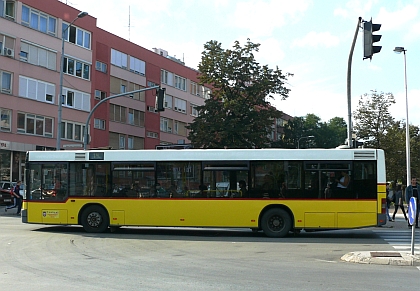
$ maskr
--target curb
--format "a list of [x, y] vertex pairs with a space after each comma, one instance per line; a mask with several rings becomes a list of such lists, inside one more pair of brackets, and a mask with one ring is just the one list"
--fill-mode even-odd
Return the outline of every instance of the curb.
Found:
[[[418, 252], [411, 256], [411, 252], [381, 252], [384, 256], [372, 256], [372, 254], [377, 252], [364, 251], [362, 252], [351, 252], [346, 254], [341, 257], [341, 260], [348, 262], [364, 264], [388, 265], [403, 266], [420, 266], [420, 255]], [[401, 255], [399, 256], [386, 256], [387, 254], [391, 255], [396, 253]]]

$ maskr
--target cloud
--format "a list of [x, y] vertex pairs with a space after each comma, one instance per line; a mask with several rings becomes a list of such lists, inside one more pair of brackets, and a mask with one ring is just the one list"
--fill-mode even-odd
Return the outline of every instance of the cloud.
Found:
[[[341, 117], [347, 122], [348, 117], [347, 100], [346, 93], [336, 93], [326, 90], [318, 90], [314, 91], [312, 87], [299, 86], [293, 89], [286, 100], [282, 101], [278, 98], [273, 101], [271, 101], [276, 108], [292, 116], [305, 116], [311, 112], [321, 118], [325, 122], [335, 117]], [[356, 105], [353, 99], [352, 106]], [[320, 104], [324, 104], [324, 106], [320, 106]], [[316, 95], [313, 93], [316, 92]]]
[[[409, 115], [408, 119], [410, 124], [419, 125], [420, 123], [420, 117], [416, 114], [420, 109], [420, 105], [417, 101], [420, 97], [420, 89], [414, 89], [407, 92], [409, 109]], [[405, 91], [401, 91], [394, 94], [396, 103], [391, 106], [389, 110], [393, 117], [397, 120], [406, 120], [406, 100]]]
[[259, 42], [257, 42], [261, 44], [259, 48], [259, 52], [256, 55], [256, 59], [262, 63], [275, 63], [280, 61], [284, 59], [285, 55], [284, 51], [282, 49], [281, 44], [277, 39], [273, 38], [269, 38]]
[[330, 34], [330, 32], [322, 32], [318, 33], [314, 31], [310, 32], [304, 37], [300, 39], [294, 40], [292, 44], [292, 47], [316, 47], [320, 46], [327, 47], [331, 47], [338, 46], [340, 42], [339, 38]]
[[407, 24], [411, 21], [417, 19], [418, 11], [420, 6], [411, 5], [407, 5], [398, 10], [394, 11], [389, 11], [383, 7], [380, 8], [378, 15], [374, 21], [374, 23], [379, 23], [383, 24], [381, 30], [385, 31], [390, 30], [397, 30], [403, 27], [407, 27]]
[[358, 0], [351, 0], [346, 3], [345, 8], [340, 7], [335, 9], [334, 11], [334, 15], [337, 16], [349, 19], [353, 19], [356, 17], [360, 17], [364, 15], [366, 15], [371, 11], [373, 6], [378, 3], [378, 0], [364, 0], [366, 1]]
[[282, 1], [270, 0], [272, 1], [252, 0], [250, 1], [243, 1], [236, 4], [236, 8], [230, 21], [230, 25], [249, 30], [253, 36], [267, 36], [271, 35], [274, 29], [285, 26], [290, 20], [303, 14], [308, 8], [311, 2], [307, 0]]

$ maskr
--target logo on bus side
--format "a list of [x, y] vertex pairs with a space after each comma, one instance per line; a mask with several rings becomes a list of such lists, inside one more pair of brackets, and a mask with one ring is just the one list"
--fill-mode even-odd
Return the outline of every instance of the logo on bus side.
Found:
[[48, 216], [50, 218], [59, 218], [59, 211], [55, 211], [50, 210], [46, 211], [43, 211], [42, 215], [43, 217], [47, 217]]

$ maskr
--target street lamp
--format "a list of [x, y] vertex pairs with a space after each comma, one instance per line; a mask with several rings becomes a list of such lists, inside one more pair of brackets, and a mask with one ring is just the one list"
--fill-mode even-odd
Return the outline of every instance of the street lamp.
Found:
[[61, 146], [61, 138], [62, 132], [61, 132], [62, 110], [62, 104], [63, 82], [63, 76], [64, 54], [64, 46], [65, 40], [64, 36], [67, 31], [77, 19], [85, 17], [89, 13], [85, 12], [80, 12], [77, 16], [66, 28], [62, 30], [62, 46], [61, 51], [60, 72], [60, 82], [59, 86], [58, 105], [57, 133], [56, 144], [56, 150], [60, 150]]
[[307, 139], [314, 138], [314, 136], [312, 135], [308, 136], [306, 136], [299, 138], [298, 143], [298, 150], [300, 147], [300, 140], [303, 139]]
[[407, 84], [407, 80], [406, 59], [406, 50], [402, 47], [395, 47], [394, 52], [399, 53], [403, 52], [404, 54], [404, 61], [405, 81], [405, 85], [406, 105], [406, 154], [407, 174], [407, 186], [410, 185], [411, 181], [411, 175], [410, 154], [410, 140], [409, 129], [408, 108], [408, 103]]

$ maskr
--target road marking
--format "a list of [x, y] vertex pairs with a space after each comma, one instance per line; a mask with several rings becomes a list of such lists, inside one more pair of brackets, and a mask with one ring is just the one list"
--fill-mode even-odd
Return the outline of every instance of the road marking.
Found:
[[336, 261], [332, 261], [319, 259], [315, 259], [315, 261], [323, 262], [332, 263], [338, 263]]

